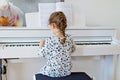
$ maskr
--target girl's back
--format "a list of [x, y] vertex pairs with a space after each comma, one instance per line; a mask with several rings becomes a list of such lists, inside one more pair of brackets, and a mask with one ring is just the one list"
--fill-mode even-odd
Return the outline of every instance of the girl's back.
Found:
[[53, 77], [59, 77], [66, 76], [71, 74], [71, 70], [70, 72], [72, 66], [71, 63], [71, 54], [74, 50], [74, 43], [71, 37], [71, 36], [66, 34], [66, 42], [63, 44], [59, 43], [61, 42], [61, 38], [59, 37], [57, 37], [53, 36], [47, 39], [46, 40], [44, 47], [41, 48], [39, 52], [39, 55], [44, 57], [48, 59], [47, 64], [40, 70], [40, 74], [41, 73], [45, 75], [47, 75]]

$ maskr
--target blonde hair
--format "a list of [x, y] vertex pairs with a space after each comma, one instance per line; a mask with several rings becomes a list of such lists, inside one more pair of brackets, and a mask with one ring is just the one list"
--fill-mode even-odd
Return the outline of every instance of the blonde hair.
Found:
[[65, 34], [65, 30], [67, 26], [67, 21], [66, 17], [64, 13], [60, 11], [56, 12], [55, 12], [51, 14], [49, 20], [49, 24], [54, 23], [55, 23], [57, 27], [60, 31], [60, 34], [61, 32], [64, 37], [61, 39], [61, 44], [64, 44], [66, 40]]

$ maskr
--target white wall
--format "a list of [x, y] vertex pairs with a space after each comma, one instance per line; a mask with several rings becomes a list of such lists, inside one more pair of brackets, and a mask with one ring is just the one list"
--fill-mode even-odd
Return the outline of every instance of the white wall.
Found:
[[[120, 0], [64, 0], [67, 2], [72, 3], [73, 7], [73, 13], [76, 15], [75, 20], [77, 21], [80, 19], [76, 19], [78, 18], [76, 17], [80, 16], [75, 14], [78, 14], [83, 13], [86, 17], [86, 25], [89, 26], [113, 26], [117, 27], [115, 26], [120, 26]], [[78, 22], [75, 23], [78, 24]]]
[[[26, 13], [31, 12], [37, 12], [38, 10], [38, 5], [39, 1], [41, 3], [47, 3], [45, 2], [50, 3], [50, 2], [55, 3], [56, 1], [60, 1], [58, 0], [10, 0], [13, 4], [20, 8], [22, 11]], [[22, 6], [21, 7], [21, 5], [22, 5]]]

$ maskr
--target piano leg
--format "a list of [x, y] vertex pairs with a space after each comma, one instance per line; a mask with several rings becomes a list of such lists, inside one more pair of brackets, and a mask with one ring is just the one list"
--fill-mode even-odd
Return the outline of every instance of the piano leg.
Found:
[[116, 64], [115, 66], [116, 62], [116, 57], [113, 55], [107, 55], [103, 56], [101, 60], [102, 64], [101, 66], [102, 76], [102, 80], [116, 80], [116, 74], [115, 76], [116, 72]]
[[117, 80], [120, 80], [120, 55], [118, 55], [118, 60], [117, 71]]
[[114, 62], [114, 73], [113, 80], [117, 80], [117, 72], [118, 60], [119, 55], [117, 54], [113, 56]]

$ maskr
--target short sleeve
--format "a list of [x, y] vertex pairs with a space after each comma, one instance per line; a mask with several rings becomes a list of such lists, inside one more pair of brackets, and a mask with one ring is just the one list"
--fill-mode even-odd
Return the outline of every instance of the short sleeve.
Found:
[[48, 52], [48, 48], [47, 48], [49, 45], [48, 46], [49, 42], [48, 44], [48, 39], [45, 40], [45, 45], [41, 48], [39, 48], [38, 53], [39, 56], [42, 57], [46, 57]]

